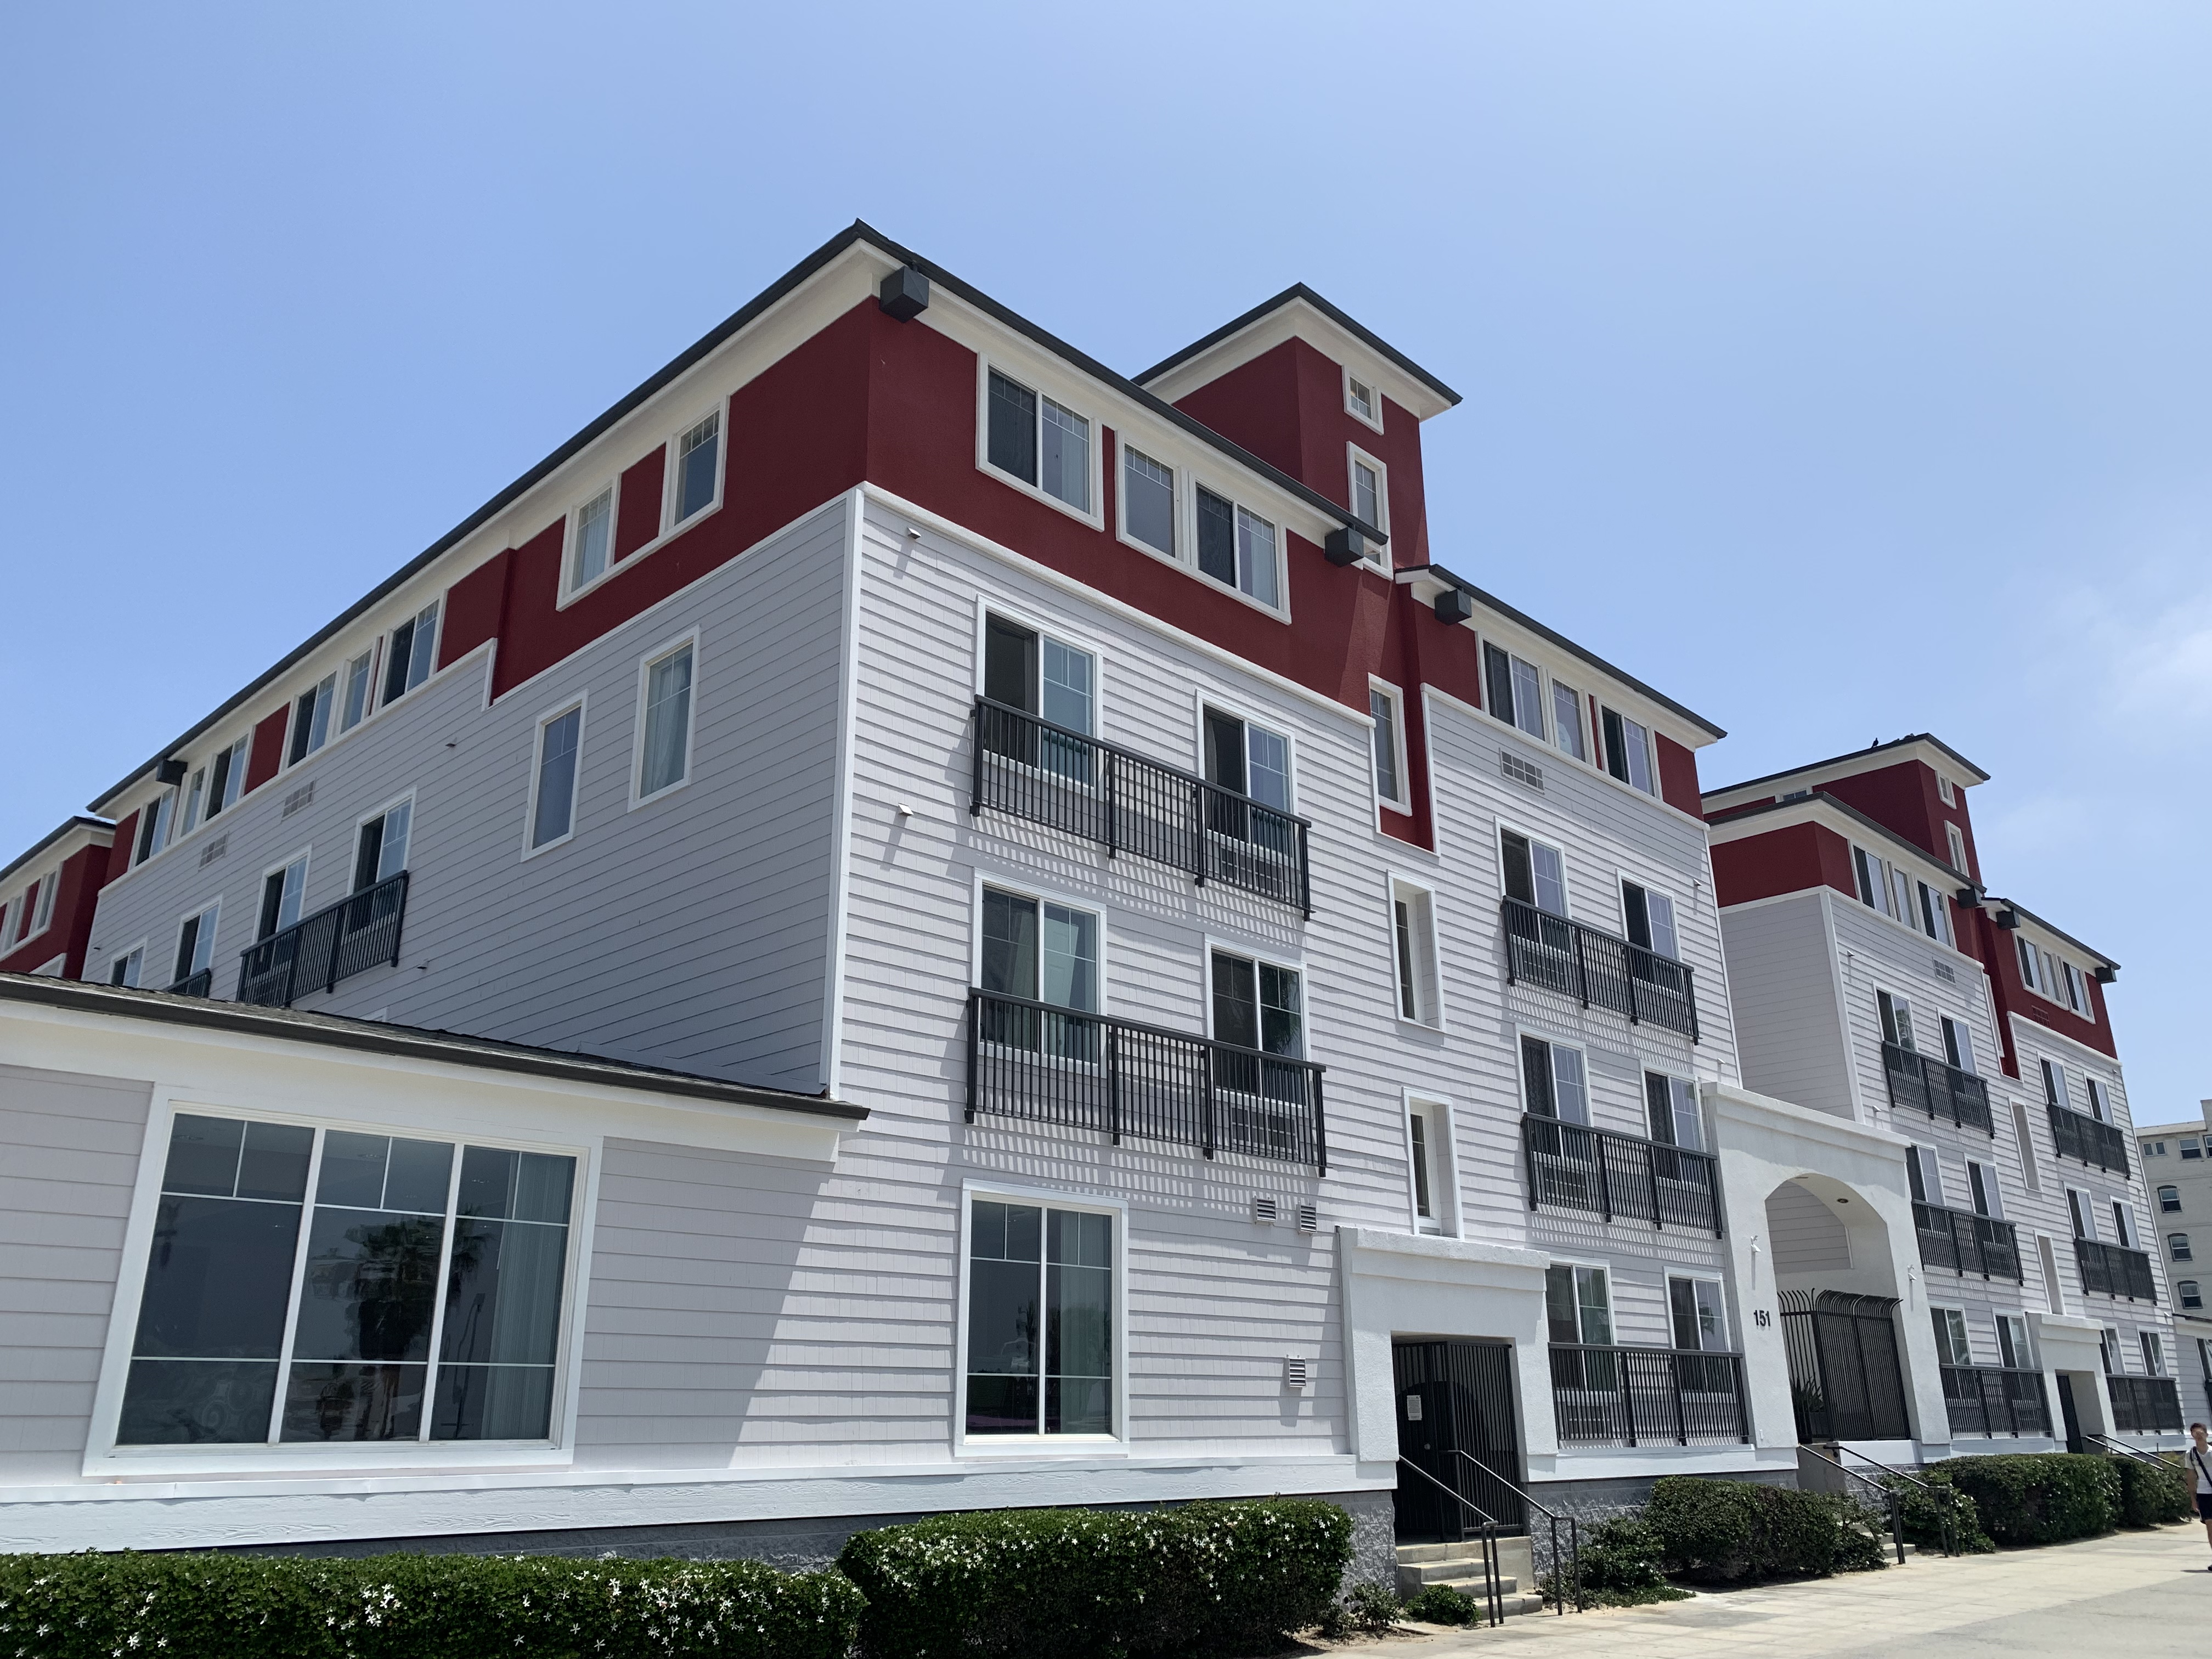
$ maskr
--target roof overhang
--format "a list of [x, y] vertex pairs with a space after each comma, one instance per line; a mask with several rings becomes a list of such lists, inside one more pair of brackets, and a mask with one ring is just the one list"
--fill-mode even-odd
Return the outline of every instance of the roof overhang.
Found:
[[0, 868], [0, 893], [4, 893], [18, 874], [27, 874], [34, 866], [65, 860], [87, 847], [107, 847], [112, 844], [113, 824], [98, 817], [72, 817], [9, 865]]
[[2027, 931], [2040, 933], [2057, 943], [2083, 953], [2094, 963], [2108, 969], [2117, 975], [2121, 965], [2108, 956], [2054, 926], [2012, 899], [1991, 894], [1984, 902], [1990, 906], [2012, 911], [2021, 921], [2027, 924]]
[[1915, 865], [1919, 878], [1946, 887], [1948, 896], [1955, 897], [1959, 890], [1970, 889], [1978, 896], [1982, 891], [1979, 883], [1837, 797], [1817, 792], [1798, 799], [1753, 806], [1708, 823], [1708, 840], [1713, 845], [1726, 844], [1808, 823], [1819, 824], [1850, 839], [1877, 846], [1892, 862]]
[[1708, 811], [1721, 811], [1759, 798], [1798, 789], [1817, 789], [1821, 784], [1886, 767], [1917, 760], [1968, 787], [1988, 781], [1990, 775], [1931, 734], [1920, 733], [1872, 745], [1862, 750], [1706, 791], [1702, 798]]
[[1388, 397], [1424, 421], [1459, 404], [1462, 396], [1304, 283], [1297, 283], [1135, 376], [1135, 380], [1172, 402], [1296, 337], [1376, 385]]

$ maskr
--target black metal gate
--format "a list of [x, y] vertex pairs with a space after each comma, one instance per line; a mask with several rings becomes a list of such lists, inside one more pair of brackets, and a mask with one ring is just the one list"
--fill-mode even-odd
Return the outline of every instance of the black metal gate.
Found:
[[[1526, 1530], [1526, 1506], [1518, 1491], [1506, 1482], [1522, 1479], [1521, 1458], [1516, 1426], [1511, 1346], [1501, 1341], [1413, 1340], [1394, 1344], [1400, 1455], [1498, 1522], [1502, 1531], [1517, 1533]], [[1458, 1541], [1475, 1530], [1475, 1517], [1426, 1482], [1402, 1476], [1395, 1494], [1396, 1539], [1402, 1543]]]
[[1897, 1299], [1832, 1291], [1792, 1291], [1779, 1297], [1798, 1437], [1801, 1442], [1904, 1439], [1911, 1437], [1894, 1316]]

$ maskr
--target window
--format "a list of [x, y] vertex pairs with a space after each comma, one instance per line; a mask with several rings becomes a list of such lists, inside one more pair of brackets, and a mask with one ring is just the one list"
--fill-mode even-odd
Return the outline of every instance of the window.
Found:
[[1347, 412], [1379, 430], [1382, 428], [1382, 407], [1380, 396], [1374, 387], [1347, 370], [1345, 378], [1345, 405]]
[[1381, 803], [1404, 810], [1407, 804], [1403, 762], [1404, 753], [1400, 700], [1396, 692], [1381, 687], [1370, 686], [1371, 735], [1376, 798]]
[[1383, 464], [1354, 447], [1349, 451], [1349, 505], [1355, 516], [1387, 535], [1389, 532], [1388, 516], [1387, 470]]
[[282, 866], [264, 874], [256, 933], [256, 940], [264, 939], [297, 923], [301, 917], [308, 856], [305, 852]]
[[1449, 1173], [1448, 1117], [1443, 1107], [1423, 1102], [1409, 1103], [1407, 1118], [1409, 1169], [1417, 1231], [1438, 1234], [1446, 1231]]
[[171, 983], [180, 982], [211, 966], [220, 905], [219, 899], [181, 922]]
[[569, 1156], [180, 1112], [173, 1126], [118, 1435], [118, 1444], [542, 1440], [550, 1437], [576, 1159]]
[[1100, 1010], [1099, 919], [1096, 913], [991, 887], [984, 888], [980, 961], [980, 988], [994, 994], [1090, 1013]]
[[1278, 607], [1279, 586], [1275, 524], [1201, 485], [1195, 490], [1199, 568], [1203, 574], [1250, 597], [1269, 608]]
[[2068, 962], [2062, 963], [2067, 1004], [2072, 1011], [2086, 1018], [2091, 1016], [2091, 1009], [2087, 978], [2074, 963]]
[[2042, 990], [2038, 980], [2038, 952], [2035, 946], [2026, 939], [2015, 937], [2015, 946], [2023, 982], [2031, 990]]
[[2183, 1208], [2177, 1185], [2165, 1184], [2158, 1187], [2156, 1192], [2161, 1212], [2178, 1212]]
[[2176, 1261], [2185, 1261], [2193, 1260], [2189, 1234], [2183, 1232], [2168, 1234], [2166, 1241], [2171, 1259]]
[[1972, 1363], [1964, 1314], [1959, 1310], [1941, 1307], [1931, 1309], [1936, 1343], [1940, 1364], [1951, 1366], [1969, 1366]]
[[2107, 1375], [2118, 1375], [2124, 1372], [2120, 1335], [2116, 1328], [2106, 1327], [2100, 1332], [2100, 1356], [2103, 1371]]
[[200, 768], [192, 771], [185, 794], [185, 804], [179, 835], [188, 835], [201, 822], [207, 779], [206, 768]]
[[111, 963], [110, 984], [134, 988], [140, 986], [143, 963], [143, 947], [140, 946], [114, 958]]
[[242, 791], [249, 761], [251, 734], [216, 755], [211, 766], [206, 817], [211, 817], [234, 805]]
[[1877, 991], [1877, 1003], [1885, 1041], [1908, 1050], [1917, 1050], [1912, 1013], [1909, 1000], [1902, 995], [1886, 991]]
[[1945, 826], [1951, 866], [1962, 874], [1967, 872], [1967, 860], [1964, 835], [1957, 824], [1947, 822]]
[[164, 849], [168, 842], [177, 798], [175, 790], [164, 792], [142, 810], [134, 865], [142, 864]]
[[1680, 960], [1680, 948], [1674, 924], [1674, 906], [1670, 896], [1624, 878], [1621, 885], [1626, 934], [1631, 943], [1671, 960]]
[[1887, 862], [1855, 845], [1851, 848], [1860, 901], [1867, 906], [1886, 915], [1893, 914]]
[[1935, 1148], [1923, 1146], [1913, 1146], [1907, 1148], [1907, 1168], [1910, 1189], [1914, 1201], [1943, 1206], [1945, 1193], [1938, 1156]]
[[1601, 720], [1607, 769], [1613, 776], [1646, 793], [1655, 793], [1647, 728], [1607, 708], [1602, 708]]
[[1091, 429], [1090, 420], [992, 368], [988, 374], [987, 459], [993, 467], [1085, 515], [1091, 512]]
[[689, 642], [647, 662], [642, 672], [642, 704], [636, 790], [638, 803], [651, 799], [688, 781], [691, 729], [694, 648]]
[[533, 851], [564, 840], [573, 832], [582, 708], [580, 703], [540, 722], [538, 728], [537, 758], [532, 784], [530, 846]]
[[1301, 975], [1293, 969], [1216, 950], [1212, 954], [1213, 1038], [1224, 1043], [1288, 1059], [1304, 1058]]
[[2202, 1310], [2203, 1304], [2199, 1281], [2193, 1279], [2178, 1281], [2175, 1288], [2179, 1304], [2185, 1310]]
[[1956, 805], [1955, 790], [1951, 780], [1941, 774], [1936, 774], [1937, 790], [1940, 799], [1944, 805]]
[[714, 502], [720, 483], [720, 428], [719, 410], [701, 420], [677, 440], [674, 481], [670, 521], [671, 529], [685, 522]]
[[[1648, 1121], [1652, 1140], [1690, 1150], [1703, 1150], [1702, 1118], [1697, 1086], [1691, 1079], [1647, 1071], [1644, 1077]], [[1679, 1166], [1680, 1159], [1668, 1159], [1668, 1164]]]
[[2146, 1376], [2161, 1376], [2166, 1374], [2161, 1338], [2159, 1334], [2147, 1330], [2138, 1332], [2139, 1343]]
[[2000, 1313], [1996, 1318], [2001, 1365], [2007, 1370], [2032, 1370], [2035, 1369], [2029, 1341], [2027, 1322], [2023, 1316]]
[[343, 672], [344, 685], [340, 725], [340, 732], [349, 731], [360, 723], [368, 712], [371, 688], [372, 652], [363, 652], [350, 660]]
[[1947, 1062], [1958, 1070], [1971, 1074], [1976, 1073], [1977, 1069], [1970, 1031], [1965, 1025], [1945, 1016], [1941, 1020]]
[[1203, 710], [1204, 773], [1208, 781], [1285, 815], [1292, 811], [1288, 738], [1268, 729], [1212, 708]]
[[1433, 896], [1428, 889], [1394, 878], [1390, 884], [1391, 915], [1399, 1014], [1404, 1019], [1432, 1024], [1441, 1024], [1439, 980], [1437, 965]]
[[2092, 1116], [2100, 1121], [2112, 1121], [2108, 1098], [2104, 1085], [2097, 1078], [2085, 1073], [2085, 1087]]
[[1531, 905], [1550, 915], [1564, 917], [1568, 914], [1563, 857], [1559, 849], [1510, 830], [1501, 830], [1501, 855], [1504, 884], [1507, 897]]
[[295, 764], [324, 745], [328, 738], [337, 678], [333, 673], [297, 699], [294, 708], [288, 764]]
[[1978, 1215], [1992, 1218], [2002, 1218], [2003, 1214], [2000, 1191], [1995, 1167], [1969, 1159], [1966, 1164], [1972, 1210]]
[[1122, 530], [1125, 536], [1171, 559], [1178, 556], [1176, 475], [1173, 469], [1126, 445], [1122, 447], [1121, 498]]
[[0, 954], [10, 951], [16, 942], [18, 923], [21, 919], [27, 895], [8, 898], [0, 907]]
[[391, 703], [425, 681], [432, 670], [439, 619], [439, 605], [434, 601], [412, 618], [396, 628], [390, 636], [381, 703]]
[[1546, 1297], [1549, 1340], [1553, 1344], [1569, 1345], [1610, 1346], [1613, 1340], [1607, 1270], [1601, 1267], [1554, 1265], [1546, 1271]]
[[1114, 1431], [1114, 1217], [1106, 1213], [975, 1198], [970, 1202], [965, 1429], [968, 1435], [1111, 1435]]
[[1717, 1280], [1670, 1276], [1668, 1287], [1674, 1346], [1681, 1351], [1726, 1352], [1729, 1345], [1722, 1285]]
[[1942, 893], [1924, 882], [1915, 882], [1915, 887], [1918, 901], [1917, 917], [1920, 927], [1930, 939], [1949, 945], [1954, 942], [1949, 920], [1948, 900]]
[[33, 938], [46, 931], [52, 924], [58, 890], [59, 871], [49, 871], [36, 880], [26, 892], [22, 903], [26, 919], [22, 933], [16, 943]]
[[352, 890], [362, 891], [394, 876], [406, 869], [411, 817], [411, 800], [402, 799], [359, 824]]
[[2195, 1136], [2181, 1137], [2179, 1142], [2179, 1157], [2184, 1160], [2201, 1159], [2203, 1154], [2200, 1149], [2198, 1138]]
[[2122, 1247], [2133, 1249], [2136, 1242], [2129, 1207], [2121, 1200], [2114, 1200], [2110, 1204], [2113, 1226], [2114, 1242]]
[[2096, 1237], [2092, 1202], [2088, 1194], [2080, 1189], [2069, 1188], [2067, 1191], [2068, 1212], [2073, 1236], [2076, 1238], [2094, 1241]]
[[2063, 1070], [2057, 1063], [2047, 1059], [2041, 1059], [2039, 1064], [2047, 1104], [2071, 1109], [2072, 1105]]
[[1493, 715], [1543, 742], [1547, 738], [1541, 672], [1535, 665], [1486, 640], [1483, 645], [1486, 690]]
[[[986, 617], [984, 634], [984, 696], [1085, 737], [1094, 735], [1096, 660], [1091, 653], [994, 613]], [[1089, 780], [1090, 749], [1060, 741], [1045, 743], [1042, 754], [1019, 757], [1045, 764], [1047, 769]]]
[[1586, 1076], [1582, 1052], [1577, 1049], [1525, 1035], [1520, 1038], [1524, 1108], [1531, 1115], [1585, 1126], [1589, 1122]]
[[2167, 1143], [2162, 1139], [2145, 1141], [2142, 1143], [2142, 1148], [2144, 1157], [2163, 1157], [2168, 1155]]
[[571, 592], [583, 588], [601, 576], [609, 566], [613, 539], [615, 489], [611, 484], [574, 511], [569, 529], [568, 583]]
[[1581, 711], [1581, 694], [1575, 689], [1554, 679], [1552, 686], [1553, 720], [1554, 740], [1558, 747], [1577, 760], [1588, 761], [1584, 726]]

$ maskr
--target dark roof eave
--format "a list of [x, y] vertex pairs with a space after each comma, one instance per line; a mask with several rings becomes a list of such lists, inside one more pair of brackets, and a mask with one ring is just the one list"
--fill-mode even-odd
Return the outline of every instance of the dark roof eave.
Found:
[[106, 819], [79, 815], [70, 817], [33, 846], [5, 866], [0, 866], [0, 878], [3, 878], [18, 869], [34, 862], [50, 848], [76, 830], [112, 831], [114, 824]]
[[1109, 368], [1019, 316], [858, 219], [652, 375], [445, 535], [238, 692], [95, 798], [95, 806], [128, 789], [203, 728], [258, 695], [369, 611], [505, 510], [610, 428], [855, 244], [866, 243], [919, 270], [959, 298], [1117, 390], [1321, 512], [1380, 545], [1388, 543], [1386, 533]]
[[1451, 405], [1462, 402], [1461, 395], [1302, 282], [1294, 284], [1133, 377], [1139, 383], [1148, 384], [1295, 301], [1304, 301]]
[[1401, 568], [1400, 574], [1427, 574], [1463, 591], [1480, 603], [1562, 648], [1705, 732], [1717, 740], [1726, 737], [1726, 731], [1509, 604], [1452, 573], [1439, 563]]
[[1990, 775], [1931, 733], [1921, 732], [1872, 745], [1869, 748], [1790, 768], [1778, 772], [1704, 791], [1703, 799], [1710, 799], [1742, 789], [1775, 783], [1805, 774], [1916, 743], [1928, 743], [1956, 761], [1960, 767], [1972, 773], [1977, 782], [1989, 782]]
[[867, 1109], [849, 1103], [626, 1062], [346, 1017], [264, 1008], [152, 991], [15, 974], [0, 974], [0, 1000], [341, 1048], [738, 1105], [754, 1106], [856, 1123], [870, 1115]]
[[2118, 973], [2122, 965], [2106, 954], [2061, 929], [2010, 898], [1990, 895], [1985, 902], [2013, 910], [2046, 933], [2081, 951]]

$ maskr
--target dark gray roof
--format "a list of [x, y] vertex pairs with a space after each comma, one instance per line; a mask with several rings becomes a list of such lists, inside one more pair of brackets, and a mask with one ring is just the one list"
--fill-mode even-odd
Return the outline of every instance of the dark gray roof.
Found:
[[1917, 743], [1928, 743], [1949, 757], [1981, 783], [1988, 781], [1990, 775], [1931, 733], [1921, 732], [1869, 745], [1867, 749], [1793, 767], [1782, 771], [1702, 792], [1706, 799], [1744, 788], [1776, 782], [1832, 765], [1849, 762]]
[[18, 869], [36, 861], [45, 852], [75, 830], [112, 830], [113, 824], [106, 819], [93, 817], [76, 816], [68, 819], [25, 852], [0, 868], [0, 879], [3, 879]]
[[1461, 395], [1305, 284], [1299, 282], [1135, 376], [1138, 382], [1148, 384], [1271, 313], [1297, 300], [1308, 303], [1396, 367], [1414, 378], [1451, 405], [1462, 401]]
[[764, 1107], [848, 1121], [866, 1118], [867, 1109], [822, 1097], [761, 1087], [654, 1066], [455, 1033], [290, 1009], [280, 1009], [21, 974], [0, 974], [0, 999], [120, 1018], [137, 1019], [583, 1083], [622, 1087], [724, 1103]]

